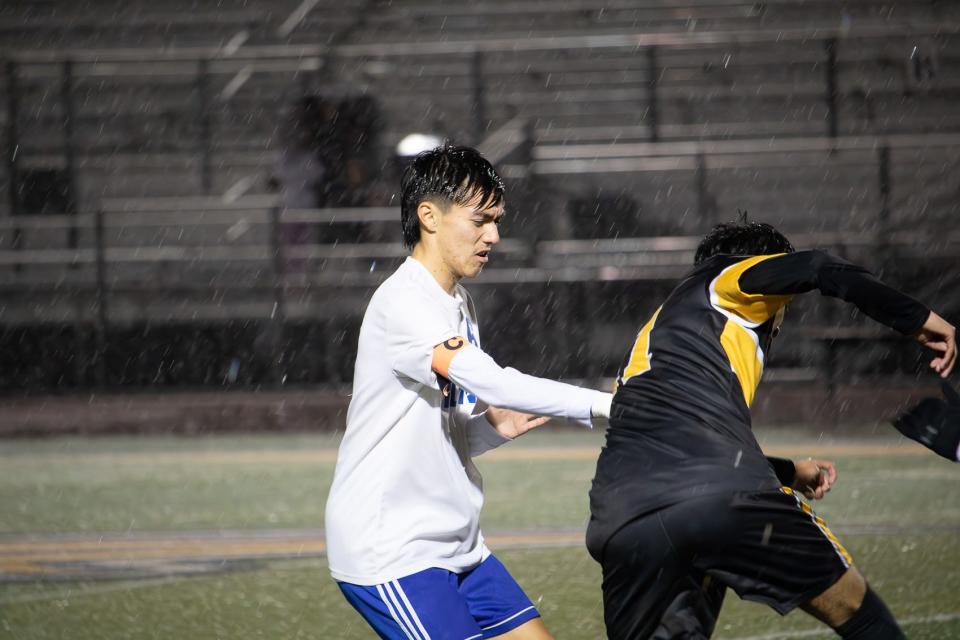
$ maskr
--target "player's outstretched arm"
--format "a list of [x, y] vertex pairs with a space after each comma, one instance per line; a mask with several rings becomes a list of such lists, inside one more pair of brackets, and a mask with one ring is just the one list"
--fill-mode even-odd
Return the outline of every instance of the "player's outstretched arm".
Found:
[[575, 421], [592, 427], [592, 418], [609, 418], [611, 394], [524, 374], [514, 369], [501, 367], [488, 355], [459, 336], [437, 345], [434, 349], [432, 368], [437, 373], [477, 396], [481, 400], [491, 406], [537, 416], [563, 418]]
[[956, 359], [956, 329], [918, 301], [882, 282], [864, 268], [822, 251], [814, 250], [752, 259], [757, 262], [742, 272], [727, 297], [745, 307], [762, 302], [764, 298], [771, 296], [789, 296], [818, 289], [823, 295], [839, 298], [851, 303], [871, 318], [906, 335], [913, 335], [921, 344], [941, 353], [931, 363], [931, 367], [944, 378], [951, 372]]
[[944, 458], [956, 462], [960, 461], [960, 395], [948, 382], [943, 382], [942, 386], [944, 398], [926, 398], [895, 419], [892, 424], [904, 435], [922, 444]]

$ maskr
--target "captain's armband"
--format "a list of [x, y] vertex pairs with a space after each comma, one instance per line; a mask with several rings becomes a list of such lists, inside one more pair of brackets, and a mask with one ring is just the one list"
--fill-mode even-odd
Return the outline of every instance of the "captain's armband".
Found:
[[445, 378], [449, 378], [449, 367], [454, 357], [470, 345], [466, 339], [460, 336], [455, 336], [435, 346], [433, 350], [431, 369]]

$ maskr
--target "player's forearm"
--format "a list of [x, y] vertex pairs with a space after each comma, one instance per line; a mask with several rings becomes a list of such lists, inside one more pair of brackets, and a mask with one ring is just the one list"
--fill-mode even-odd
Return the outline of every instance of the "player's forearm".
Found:
[[804, 251], [775, 258], [761, 263], [744, 272], [740, 279], [740, 286], [745, 293], [775, 295], [802, 293], [816, 289], [826, 296], [836, 297], [853, 304], [871, 318], [904, 334], [912, 334], [919, 331], [929, 314], [929, 309], [918, 301], [882, 282], [865, 269], [822, 251]]
[[820, 267], [819, 288], [824, 295], [837, 297], [853, 304], [864, 313], [875, 320], [904, 334], [912, 334], [920, 330], [929, 314], [928, 308], [911, 297], [893, 288], [881, 281], [868, 271], [824, 254], [824, 264]]
[[609, 394], [524, 374], [514, 369], [501, 367], [488, 355], [476, 348], [468, 348], [455, 356], [449, 366], [448, 377], [459, 386], [467, 390], [489, 405], [542, 416], [563, 418], [577, 421], [590, 426], [593, 407], [602, 405]]

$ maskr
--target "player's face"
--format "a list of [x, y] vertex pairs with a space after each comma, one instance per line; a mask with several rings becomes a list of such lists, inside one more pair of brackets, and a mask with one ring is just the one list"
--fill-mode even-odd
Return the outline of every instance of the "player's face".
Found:
[[772, 333], [772, 337], [776, 337], [780, 334], [781, 326], [784, 320], [786, 307], [781, 307], [777, 312], [774, 318]]
[[483, 203], [476, 201], [466, 205], [450, 204], [439, 218], [438, 239], [442, 258], [445, 265], [456, 279], [476, 277], [488, 261], [493, 246], [499, 242], [500, 238], [498, 226], [503, 216], [503, 204], [493, 208], [484, 208]]
[[785, 307], [781, 307], [772, 320], [772, 325], [769, 333], [766, 337], [762, 346], [768, 360], [771, 356], [775, 339], [779, 336], [785, 313]]

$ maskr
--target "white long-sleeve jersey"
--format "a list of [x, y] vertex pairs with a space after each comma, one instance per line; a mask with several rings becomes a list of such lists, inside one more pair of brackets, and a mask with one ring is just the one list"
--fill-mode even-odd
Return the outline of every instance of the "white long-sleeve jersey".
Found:
[[[446, 293], [420, 262], [410, 258], [377, 289], [369, 304], [361, 327], [352, 395], [325, 516], [328, 562], [334, 579], [360, 585], [381, 584], [434, 566], [459, 573], [474, 567], [489, 555], [478, 522], [483, 500], [482, 479], [471, 458], [506, 441], [481, 415], [473, 415], [478, 398], [487, 404], [590, 424], [591, 407], [610, 400], [607, 394], [530, 376], [500, 367], [480, 350], [479, 330], [467, 292], [458, 285], [453, 296]], [[432, 372], [433, 347], [455, 336], [465, 336], [474, 347], [456, 356], [451, 363], [448, 380]]]

